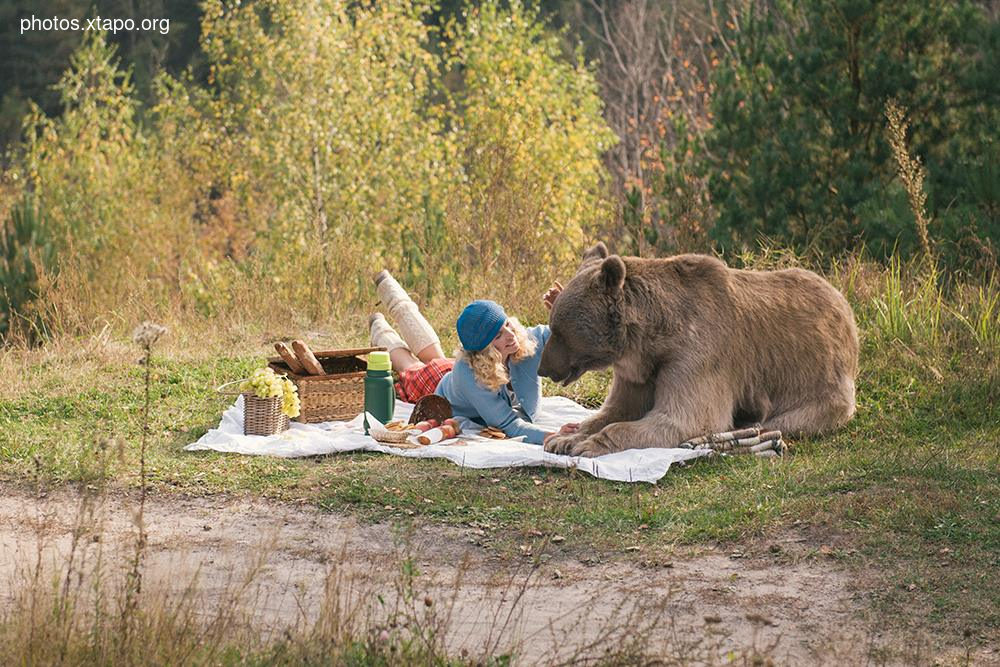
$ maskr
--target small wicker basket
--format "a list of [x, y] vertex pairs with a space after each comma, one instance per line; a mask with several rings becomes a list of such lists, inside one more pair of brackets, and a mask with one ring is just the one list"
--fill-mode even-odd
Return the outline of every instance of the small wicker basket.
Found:
[[289, 417], [282, 410], [282, 399], [278, 397], [261, 398], [252, 393], [244, 392], [244, 435], [257, 435], [268, 436], [278, 434], [288, 429], [290, 425]]
[[238, 395], [242, 393], [244, 400], [244, 408], [243, 431], [244, 435], [256, 435], [267, 436], [276, 435], [290, 428], [290, 422], [288, 417], [282, 410], [282, 397], [274, 397], [260, 398], [251, 392], [226, 392], [222, 391], [225, 387], [235, 384], [244, 382], [245, 380], [232, 381], [217, 388], [217, 392], [224, 395]]
[[385, 350], [384, 346], [365, 348], [324, 351], [314, 353], [327, 374], [322, 375], [305, 375], [293, 373], [281, 357], [269, 357], [269, 365], [278, 375], [285, 375], [296, 385], [300, 402], [300, 415], [294, 420], [304, 423], [351, 420], [364, 410], [364, 379], [366, 375], [366, 361], [360, 357], [376, 350]]

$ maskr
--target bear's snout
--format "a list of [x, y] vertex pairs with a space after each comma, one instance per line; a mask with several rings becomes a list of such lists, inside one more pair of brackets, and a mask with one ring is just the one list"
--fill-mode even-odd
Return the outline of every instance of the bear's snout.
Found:
[[550, 346], [547, 344], [543, 351], [538, 370], [538, 376], [546, 377], [557, 382], [561, 380], [560, 376], [568, 374], [558, 369], [560, 365], [554, 361], [554, 355], [550, 350]]
[[546, 359], [544, 352], [538, 369], [538, 375], [544, 377], [555, 379], [553, 376], [553, 372], [547, 364]]
[[582, 372], [577, 367], [566, 364], [555, 363], [552, 359], [553, 355], [546, 356], [546, 352], [544, 350], [538, 371], [538, 375], [546, 377], [555, 382], [567, 385], [578, 379]]

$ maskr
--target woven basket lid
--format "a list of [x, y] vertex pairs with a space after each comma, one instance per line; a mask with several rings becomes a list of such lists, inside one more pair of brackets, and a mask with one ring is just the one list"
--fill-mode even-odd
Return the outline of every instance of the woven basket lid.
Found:
[[381, 429], [371, 428], [370, 433], [371, 437], [378, 442], [389, 444], [403, 443], [407, 441], [409, 434], [405, 431], [389, 431], [385, 429]]

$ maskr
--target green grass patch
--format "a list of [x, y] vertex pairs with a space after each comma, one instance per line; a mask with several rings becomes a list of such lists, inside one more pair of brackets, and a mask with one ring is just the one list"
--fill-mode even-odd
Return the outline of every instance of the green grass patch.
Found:
[[[368, 452], [302, 460], [185, 452], [181, 449], [215, 425], [232, 398], [216, 394], [214, 387], [250, 372], [260, 360], [250, 357], [200, 361], [155, 358], [147, 465], [152, 488], [190, 493], [233, 493], [309, 502], [331, 511], [350, 513], [371, 520], [431, 521], [472, 528], [480, 543], [507, 558], [547, 550], [587, 559], [609, 558], [638, 546], [641, 558], [665, 557], [679, 545], [738, 542], [794, 527], [839, 535], [847, 541], [848, 560], [882, 573], [876, 605], [886, 619], [903, 615], [978, 634], [1000, 625], [1000, 436], [1000, 368], [995, 358], [972, 350], [919, 356], [902, 344], [867, 341], [863, 348], [856, 419], [833, 436], [791, 442], [794, 454], [781, 461], [740, 458], [705, 460], [669, 472], [658, 485], [611, 483], [572, 471], [537, 468], [476, 471], [433, 460], [405, 460]], [[123, 486], [138, 485], [138, 444], [142, 433], [143, 371], [137, 364], [98, 364], [83, 376], [47, 364], [27, 367], [27, 389], [0, 399], [0, 476], [24, 481], [39, 473], [52, 483], [83, 481], [93, 477], [101, 452], [110, 452], [110, 474]], [[547, 393], [564, 393], [589, 406], [598, 406], [607, 390], [609, 374], [592, 374], [568, 390], [547, 385]], [[565, 539], [542, 546], [557, 534]]]

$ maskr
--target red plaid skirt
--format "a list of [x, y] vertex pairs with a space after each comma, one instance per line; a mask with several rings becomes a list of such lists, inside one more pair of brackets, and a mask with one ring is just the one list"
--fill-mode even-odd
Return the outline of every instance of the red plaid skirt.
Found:
[[413, 366], [399, 374], [399, 380], [395, 386], [397, 398], [406, 402], [413, 403], [425, 396], [434, 393], [440, 381], [447, 373], [451, 371], [455, 363], [453, 359], [434, 359], [430, 363]]

